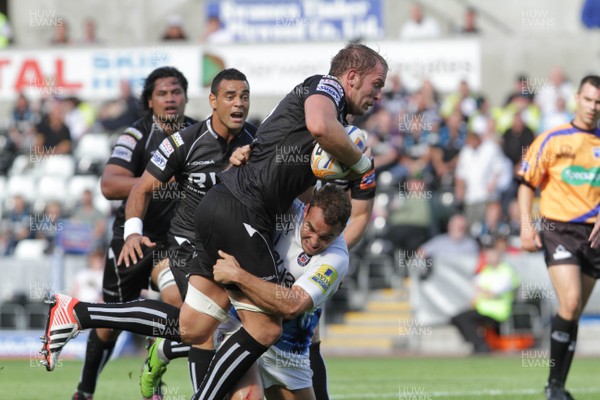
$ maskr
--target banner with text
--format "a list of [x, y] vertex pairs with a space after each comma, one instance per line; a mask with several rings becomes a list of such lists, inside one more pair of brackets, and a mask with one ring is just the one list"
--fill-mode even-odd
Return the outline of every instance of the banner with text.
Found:
[[[208, 96], [211, 81], [217, 72], [224, 68], [236, 68], [247, 74], [252, 94], [281, 97], [310, 75], [328, 73], [330, 59], [344, 46], [343, 42], [318, 43], [202, 46], [182, 45], [163, 45], [135, 48], [54, 49], [42, 50], [8, 50], [0, 54], [0, 95], [3, 100], [14, 100], [20, 91], [32, 98], [75, 95], [85, 100], [101, 100], [119, 97], [119, 81], [124, 80], [131, 82], [135, 93], [139, 94], [145, 77], [158, 66], [173, 65], [184, 73], [189, 83], [188, 93], [190, 97]], [[390, 69], [388, 76], [399, 74], [406, 89], [417, 90], [426, 78], [442, 93], [456, 90], [460, 81], [465, 79], [473, 90], [479, 90], [481, 85], [481, 52], [479, 40], [443, 40], [438, 41], [408, 42], [386, 41], [367, 43], [373, 48], [378, 50], [388, 61]]]
[[375, 39], [383, 37], [382, 0], [223, 0], [210, 0], [207, 4], [207, 16], [218, 17], [222, 25], [221, 37], [226, 37], [233, 42], [245, 42], [340, 41], [361, 39]]

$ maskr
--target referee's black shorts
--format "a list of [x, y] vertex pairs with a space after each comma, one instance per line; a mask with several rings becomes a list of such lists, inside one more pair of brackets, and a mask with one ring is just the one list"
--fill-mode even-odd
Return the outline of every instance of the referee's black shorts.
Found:
[[544, 255], [547, 266], [558, 265], [572, 264], [580, 266], [581, 272], [596, 279], [600, 278], [600, 250], [591, 248], [588, 239], [594, 224], [573, 223], [550, 220], [545, 219], [541, 225], [541, 231], [540, 233]]
[[[192, 260], [190, 268], [190, 275], [199, 275], [213, 280], [213, 268], [218, 258], [218, 249], [235, 256], [243, 269], [268, 282], [279, 283], [280, 279], [274, 255], [272, 232], [267, 218], [262, 217], [251, 211], [235, 198], [223, 184], [219, 184], [208, 191], [196, 210], [194, 220], [196, 234], [195, 245], [195, 256]], [[228, 285], [227, 289], [237, 289], [232, 285]]]

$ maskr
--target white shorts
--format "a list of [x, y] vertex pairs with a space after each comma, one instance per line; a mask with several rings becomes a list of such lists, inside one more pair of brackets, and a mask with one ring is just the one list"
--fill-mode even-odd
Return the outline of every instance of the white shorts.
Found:
[[310, 366], [309, 353], [301, 354], [282, 350], [272, 345], [258, 360], [258, 363], [264, 388], [268, 388], [272, 386], [282, 386], [290, 390], [297, 390], [312, 387], [312, 377], [313, 373]]
[[[297, 390], [312, 387], [312, 371], [310, 367], [309, 352], [302, 354], [282, 350], [272, 345], [258, 360], [258, 363], [264, 388], [268, 388], [272, 386], [282, 386], [290, 390]], [[218, 328], [215, 332], [214, 340], [216, 349], [238, 329], [242, 326], [241, 322], [230, 313], [228, 322], [220, 324]]]

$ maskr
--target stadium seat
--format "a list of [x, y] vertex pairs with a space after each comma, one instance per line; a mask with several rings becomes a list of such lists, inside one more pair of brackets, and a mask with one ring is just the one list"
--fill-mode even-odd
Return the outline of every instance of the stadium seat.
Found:
[[106, 134], [102, 133], [89, 133], [82, 136], [78, 143], [74, 153], [77, 160], [77, 172], [83, 174], [92, 172], [95, 173], [99, 173], [101, 166], [103, 166], [110, 157], [111, 151], [110, 137]]
[[38, 198], [46, 202], [53, 200], [59, 201], [62, 204], [67, 194], [67, 178], [60, 176], [44, 176], [40, 178], [38, 188]]
[[48, 245], [48, 242], [44, 239], [25, 239], [18, 242], [15, 249], [14, 256], [15, 258], [24, 259], [38, 259], [44, 257], [44, 252]]
[[71, 210], [76, 206], [81, 199], [83, 192], [87, 189], [91, 190], [93, 194], [98, 180], [95, 176], [87, 175], [75, 175], [68, 181], [64, 203], [66, 209]]
[[[101, 178], [97, 178], [97, 180], [93, 191], [94, 205], [100, 212], [106, 215], [109, 215], [111, 211], [111, 201], [107, 200], [102, 193], [101, 188]], [[115, 201], [115, 203], [120, 204], [120, 201]]]
[[75, 161], [73, 156], [69, 155], [56, 155], [54, 156], [50, 156], [46, 158], [41, 162], [36, 170], [38, 176], [55, 176], [70, 177], [74, 175], [75, 169]]
[[9, 303], [3, 303], [0, 307], [0, 329], [26, 330], [26, 317], [24, 308], [21, 304]]
[[31, 163], [29, 154], [19, 154], [14, 160], [11, 167], [8, 175], [11, 177], [25, 175], [33, 173], [35, 164]]
[[9, 177], [7, 184], [7, 195], [10, 197], [18, 195], [21, 195], [28, 203], [32, 203], [37, 197], [36, 178], [31, 175], [14, 175]]
[[48, 306], [42, 303], [30, 303], [25, 306], [25, 316], [27, 325], [27, 329], [44, 329], [47, 317], [48, 311]]

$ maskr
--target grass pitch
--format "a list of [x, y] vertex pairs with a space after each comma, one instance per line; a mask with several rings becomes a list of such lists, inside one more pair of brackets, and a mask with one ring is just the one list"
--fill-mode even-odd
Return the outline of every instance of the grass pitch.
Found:
[[[546, 359], [535, 354], [524, 353], [512, 356], [500, 357], [453, 358], [326, 358], [329, 374], [329, 389], [332, 400], [353, 399], [359, 400], [370, 399], [420, 400], [441, 399], [511, 399], [543, 399], [543, 389], [548, 371]], [[49, 373], [35, 360], [0, 360], [0, 399], [15, 400], [69, 400], [78, 382], [82, 361], [62, 361], [55, 371]], [[116, 359], [108, 363], [100, 378], [94, 400], [141, 399], [137, 380], [143, 358]], [[582, 358], [575, 360], [567, 386], [577, 400], [591, 400], [600, 398], [600, 359]], [[187, 363], [183, 360], [174, 360], [164, 378], [168, 385], [165, 400], [188, 400], [192, 395], [187, 370]]]

